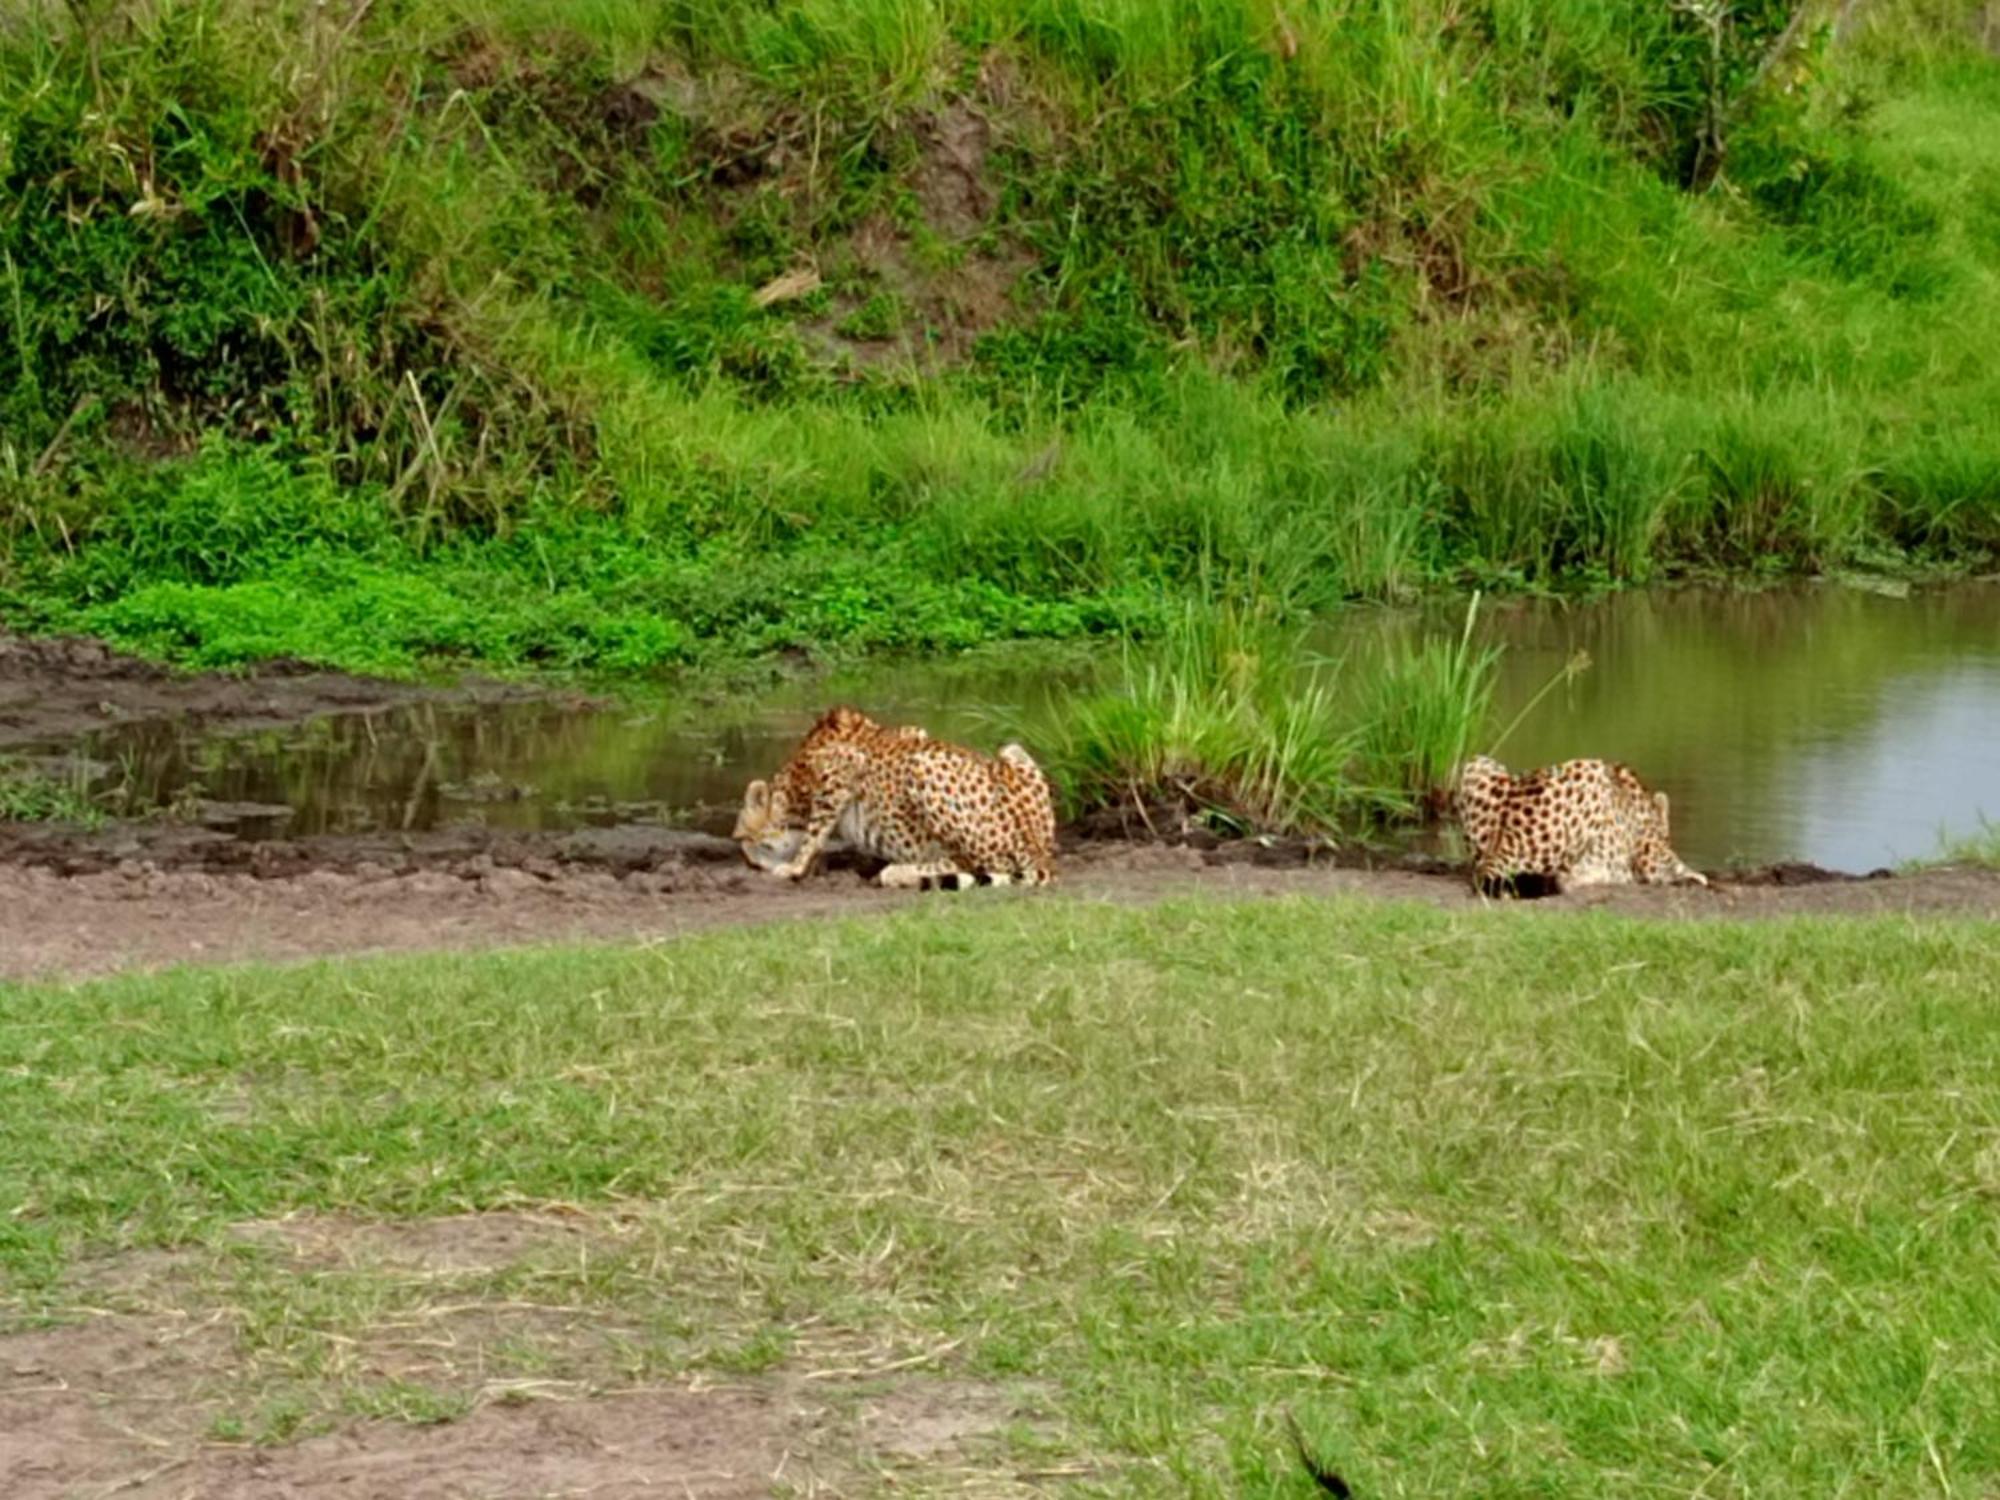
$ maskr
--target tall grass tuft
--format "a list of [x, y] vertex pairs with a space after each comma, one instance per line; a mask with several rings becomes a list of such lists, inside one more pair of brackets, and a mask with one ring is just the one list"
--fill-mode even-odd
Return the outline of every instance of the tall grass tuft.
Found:
[[1111, 690], [1061, 707], [1036, 737], [1071, 816], [1115, 820], [1123, 829], [1170, 832], [1201, 821], [1234, 831], [1327, 832], [1379, 798], [1349, 776], [1360, 738], [1339, 711], [1340, 700], [1327, 674], [1306, 666], [1304, 632], [1253, 612], [1190, 606], [1173, 619], [1153, 647], [1128, 650], [1120, 679]]
[[1956, 866], [2000, 870], [2000, 822], [1982, 817], [1977, 829], [1958, 836], [1940, 833], [1937, 854], [1910, 862], [1909, 868]]
[[1362, 773], [1369, 783], [1434, 806], [1490, 716], [1501, 648], [1474, 643], [1480, 596], [1475, 593], [1468, 605], [1462, 628], [1456, 637], [1427, 638], [1414, 645], [1399, 640], [1388, 645], [1379, 664], [1366, 674], [1363, 725], [1359, 745]]
[[103, 823], [107, 815], [105, 803], [92, 794], [88, 779], [80, 764], [68, 775], [56, 775], [37, 767], [0, 759], [0, 822], [63, 822], [95, 827]]
[[1089, 824], [1108, 821], [1125, 831], [1178, 832], [1197, 822], [1235, 833], [1328, 834], [1374, 821], [1415, 816], [1431, 804], [1488, 718], [1499, 649], [1475, 644], [1476, 600], [1456, 637], [1330, 660], [1313, 654], [1306, 631], [1253, 610], [1188, 607], [1152, 647], [1128, 650], [1119, 680], [1110, 690], [1062, 706], [1035, 735], [1070, 815]]

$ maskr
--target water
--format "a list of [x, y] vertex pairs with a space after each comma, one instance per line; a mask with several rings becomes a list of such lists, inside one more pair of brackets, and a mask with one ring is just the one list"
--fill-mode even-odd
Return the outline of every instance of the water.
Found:
[[729, 832], [747, 779], [775, 770], [823, 707], [851, 701], [896, 722], [921, 722], [938, 735], [991, 746], [1002, 742], [994, 705], [1035, 705], [1089, 677], [1089, 665], [1011, 651], [936, 665], [904, 664], [896, 670], [788, 683], [757, 698], [719, 703], [633, 696], [592, 709], [559, 702], [432, 703], [328, 716], [288, 727], [234, 735], [205, 734], [169, 721], [106, 730], [65, 749], [137, 806], [217, 804], [227, 826], [248, 837], [411, 830], [470, 824], [519, 832], [663, 820], [720, 834]]
[[[1629, 595], [1591, 604], [1501, 603], [1484, 610], [1480, 633], [1506, 645], [1495, 732], [1578, 650], [1589, 653], [1591, 668], [1543, 700], [1498, 749], [1517, 768], [1584, 754], [1625, 760], [1673, 797], [1676, 845], [1699, 866], [1798, 860], [1855, 871], [1938, 852], [1941, 837], [1977, 832], [1985, 815], [2000, 818], [2000, 586], [1969, 584], [1893, 597], [1829, 586], [1756, 594], [1698, 591]], [[1089, 666], [1014, 654], [930, 667], [905, 663], [717, 705], [660, 698], [583, 711], [549, 703], [422, 707], [331, 717], [281, 731], [207, 739], [169, 723], [101, 735], [80, 751], [118, 770], [140, 800], [164, 803], [193, 785], [209, 800], [290, 808], [289, 817], [242, 809], [234, 826], [247, 835], [429, 828], [459, 823], [532, 830], [655, 818], [726, 832], [745, 780], [776, 767], [821, 706], [848, 700], [885, 718], [990, 746], [1002, 737], [995, 712], [1039, 703], [1090, 678]], [[1350, 642], [1388, 631], [1456, 628], [1448, 616], [1357, 612], [1331, 627]]]
[[1580, 608], [1510, 606], [1494, 612], [1494, 634], [1508, 643], [1496, 730], [1576, 649], [1588, 651], [1593, 666], [1537, 709], [1500, 749], [1509, 764], [1533, 765], [1580, 754], [1625, 760], [1672, 797], [1675, 842], [1685, 857], [1703, 866], [1796, 859], [1854, 872], [1939, 853], [1941, 838], [1976, 833], [1984, 816], [2000, 820], [2000, 586], [1988, 583], [1913, 591], [1904, 599], [1833, 586], [1755, 594], [1694, 591], [1623, 596]]

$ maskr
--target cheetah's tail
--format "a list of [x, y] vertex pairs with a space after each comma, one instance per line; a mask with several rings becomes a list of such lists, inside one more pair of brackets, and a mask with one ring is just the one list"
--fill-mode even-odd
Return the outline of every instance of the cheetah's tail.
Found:
[[1319, 1487], [1340, 1500], [1351, 1500], [1352, 1489], [1342, 1476], [1329, 1468], [1312, 1453], [1292, 1412], [1288, 1408], [1284, 1413], [1289, 1433], [1302, 1464]]
[[923, 890], [963, 890], [981, 886], [1040, 885], [1053, 883], [1053, 873], [1036, 869], [1019, 873], [983, 870], [974, 872], [955, 870], [923, 875], [917, 886]]

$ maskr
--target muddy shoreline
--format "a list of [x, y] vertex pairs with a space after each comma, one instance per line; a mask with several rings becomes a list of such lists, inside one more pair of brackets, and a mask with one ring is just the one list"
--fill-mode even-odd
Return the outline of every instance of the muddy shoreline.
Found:
[[[1135, 841], [1109, 829], [1065, 834], [1060, 887], [1049, 893], [980, 892], [930, 897], [880, 890], [854, 863], [835, 858], [825, 872], [797, 886], [748, 869], [733, 843], [713, 833], [638, 821], [559, 832], [514, 832], [469, 825], [410, 832], [243, 837], [245, 821], [273, 810], [207, 806], [194, 821], [153, 817], [89, 827], [57, 823], [0, 823], [0, 978], [69, 977], [187, 962], [277, 960], [367, 952], [475, 948], [549, 941], [654, 939], [721, 925], [901, 909], [914, 899], [1144, 901], [1198, 893], [1250, 897], [1307, 894], [1421, 902], [1449, 909], [1478, 905], [1460, 872], [1435, 859], [1298, 840], [1226, 841], [1198, 833], [1182, 839]], [[240, 676], [176, 675], [89, 642], [0, 640], [0, 746], [53, 743], [110, 723], [195, 719], [217, 727], [252, 728], [420, 701], [481, 702], [553, 695], [529, 687], [474, 681], [444, 687], [369, 681], [280, 662]], [[1711, 873], [1713, 888], [1604, 890], [1521, 904], [1523, 912], [1615, 911], [1634, 915], [1701, 918], [1898, 912], [2000, 918], [2000, 872], [1957, 869], [1850, 876], [1799, 864]]]
[[[198, 874], [280, 880], [320, 874], [371, 880], [433, 873], [472, 882], [510, 871], [544, 883], [582, 874], [652, 877], [652, 885], [688, 881], [736, 889], [753, 876], [734, 841], [711, 832], [639, 821], [557, 831], [498, 830], [472, 824], [424, 830], [247, 838], [235, 829], [236, 810], [223, 807], [205, 821], [158, 818], [112, 820], [94, 828], [62, 822], [0, 822], [0, 866], [47, 871], [60, 876]], [[1059, 845], [1065, 866], [1093, 869], [1119, 862], [1205, 869], [1246, 868], [1461, 880], [1463, 872], [1446, 860], [1420, 853], [1308, 838], [1223, 838], [1200, 828], [1162, 837], [1098, 826], [1063, 829]], [[1796, 861], [1743, 869], [1706, 871], [1714, 885], [1728, 888], [1789, 888], [1870, 883], [1899, 878], [1886, 868], [1853, 875]], [[871, 876], [875, 865], [833, 852], [822, 861], [824, 875]], [[248, 807], [246, 819], [272, 810]]]
[[[1345, 867], [1329, 859], [1279, 861], [1289, 851], [1088, 843], [1066, 851], [1059, 885], [1051, 890], [918, 893], [884, 890], [844, 863], [797, 885], [747, 868], [725, 840], [675, 833], [672, 850], [643, 860], [628, 847], [610, 853], [539, 848], [535, 840], [449, 856], [434, 846], [401, 865], [357, 858], [336, 869], [305, 840], [281, 855], [246, 844], [248, 864], [232, 869], [168, 868], [140, 859], [69, 875], [47, 865], [0, 861], [0, 980], [76, 978], [189, 963], [277, 961], [408, 951], [466, 951], [551, 942], [658, 942], [717, 927], [783, 923], [786, 919], [878, 916], [923, 903], [1050, 901], [1128, 904], [1196, 896], [1246, 900], [1289, 896], [1419, 903], [1450, 911], [1482, 906], [1460, 873], [1435, 869]], [[1563, 920], [1584, 912], [1683, 921], [1887, 915], [2000, 919], [2000, 871], [1944, 869], [1868, 879], [1783, 868], [1718, 879], [1711, 888], [1611, 888], [1510, 905], [1522, 920]]]
[[[415, 830], [285, 836], [282, 807], [201, 802], [186, 815], [119, 818], [97, 825], [0, 822], [0, 865], [66, 875], [195, 873], [281, 879], [324, 873], [368, 879], [439, 872], [469, 881], [512, 870], [544, 882], [584, 871], [617, 876], [741, 872], [735, 845], [713, 832], [634, 820], [553, 832], [492, 829], [473, 823]], [[427, 701], [469, 706], [539, 700], [583, 710], [600, 702], [584, 693], [473, 678], [441, 685], [362, 678], [281, 659], [238, 673], [178, 673], [87, 639], [0, 637], [0, 751], [57, 745], [106, 727], [170, 721], [226, 734], [293, 725], [324, 715], [368, 713]], [[1442, 876], [1451, 868], [1436, 859], [1305, 839], [1225, 840], [1203, 831], [1165, 839], [1110, 818], [1064, 831], [1064, 857], [1097, 865], [1125, 850], [1192, 851], [1204, 867], [1321, 868]], [[1796, 863], [1718, 876], [1737, 885], [1815, 885], [1885, 877], [1886, 870], [1857, 878]], [[730, 809], [710, 809], [716, 829], [727, 824]]]
[[181, 673], [119, 652], [99, 642], [71, 637], [25, 638], [0, 634], [0, 750], [56, 743], [110, 728], [172, 719], [232, 733], [280, 727], [325, 714], [364, 712], [430, 701], [480, 704], [536, 698], [574, 701], [579, 707], [595, 701], [584, 694], [468, 676], [449, 684], [390, 681], [329, 671], [303, 662], [276, 659], [238, 673]]

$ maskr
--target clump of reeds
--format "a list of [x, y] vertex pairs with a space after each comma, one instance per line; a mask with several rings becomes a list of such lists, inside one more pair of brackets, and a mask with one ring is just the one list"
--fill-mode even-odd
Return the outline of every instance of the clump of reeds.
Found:
[[1237, 832], [1318, 835], [1380, 819], [1413, 816], [1446, 781], [1488, 716], [1499, 649], [1474, 643], [1475, 599], [1462, 632], [1449, 639], [1331, 661], [1311, 653], [1304, 629], [1253, 611], [1189, 607], [1152, 646], [1129, 650], [1112, 688], [1063, 705], [1036, 739], [1072, 816], [1137, 832], [1170, 833], [1198, 822]]

